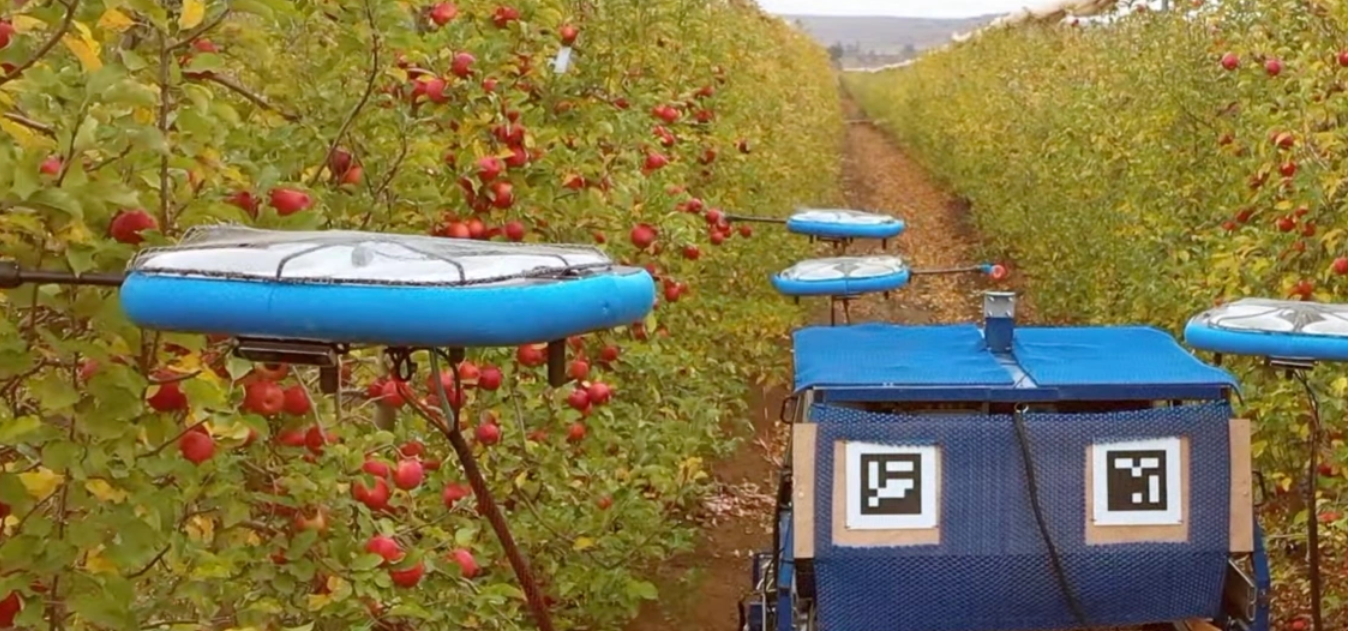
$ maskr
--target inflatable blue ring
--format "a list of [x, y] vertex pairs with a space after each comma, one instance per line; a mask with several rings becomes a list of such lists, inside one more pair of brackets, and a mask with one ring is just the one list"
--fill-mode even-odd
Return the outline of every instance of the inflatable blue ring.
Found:
[[847, 296], [890, 291], [900, 289], [909, 282], [911, 271], [898, 257], [886, 256], [840, 257], [802, 261], [791, 268], [773, 276], [772, 283], [779, 293], [788, 296]]
[[1259, 299], [1243, 299], [1205, 312], [1191, 319], [1186, 325], [1184, 332], [1185, 342], [1196, 349], [1231, 355], [1326, 361], [1348, 361], [1348, 306], [1306, 302]]
[[[244, 230], [188, 240], [178, 246], [144, 253], [133, 263], [120, 292], [121, 307], [132, 322], [145, 329], [263, 338], [414, 347], [464, 347], [507, 346], [548, 341], [640, 321], [654, 306], [656, 288], [651, 275], [641, 268], [611, 266], [599, 250], [559, 246], [524, 246], [473, 241], [424, 237], [354, 233], [296, 233], [290, 234]], [[324, 266], [338, 268], [351, 259], [362, 259], [325, 278]], [[456, 278], [437, 281], [440, 268], [452, 271]], [[458, 253], [420, 256], [437, 248]], [[565, 261], [554, 268], [539, 265], [539, 261]], [[388, 280], [398, 273], [409, 280]]]
[[796, 212], [788, 218], [786, 226], [789, 232], [821, 238], [846, 239], [851, 238], [884, 239], [898, 237], [905, 229], [906, 225], [904, 221], [890, 216], [844, 209], [807, 209]]

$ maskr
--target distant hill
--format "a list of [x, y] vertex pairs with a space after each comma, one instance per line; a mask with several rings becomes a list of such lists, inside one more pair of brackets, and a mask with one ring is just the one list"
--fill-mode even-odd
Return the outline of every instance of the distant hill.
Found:
[[921, 50], [949, 42], [951, 35], [972, 30], [995, 19], [996, 15], [959, 19], [785, 15], [783, 18], [800, 26], [825, 46], [839, 45], [844, 49], [843, 66], [864, 66], [891, 63], [913, 56]]

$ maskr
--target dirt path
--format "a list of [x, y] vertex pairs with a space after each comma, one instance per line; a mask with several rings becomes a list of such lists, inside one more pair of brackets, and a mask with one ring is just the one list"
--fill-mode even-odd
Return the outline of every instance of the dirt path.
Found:
[[[698, 549], [687, 557], [674, 559], [664, 567], [660, 577], [661, 599], [648, 605], [626, 631], [737, 631], [737, 604], [750, 588], [750, 557], [755, 551], [770, 547], [772, 498], [784, 427], [775, 422], [784, 390], [755, 390], [751, 404], [756, 435], [743, 443], [736, 454], [714, 467], [714, 474], [724, 490], [715, 500], [730, 509], [720, 521], [707, 526]], [[844, 163], [846, 200], [851, 208], [896, 213], [908, 222], [906, 233], [889, 246], [919, 268], [973, 264], [975, 237], [965, 223], [962, 205], [939, 189], [919, 165], [902, 154], [881, 131], [868, 124], [849, 125]], [[883, 321], [913, 323], [976, 321], [981, 317], [981, 292], [989, 287], [981, 277], [970, 275], [921, 277], [912, 289], [890, 297], [869, 296], [855, 302], [850, 310], [853, 321]], [[859, 111], [850, 101], [847, 105], [849, 120], [862, 117]], [[879, 246], [863, 243], [853, 246], [852, 251], [879, 250]], [[828, 321], [827, 306], [820, 305], [818, 321]]]

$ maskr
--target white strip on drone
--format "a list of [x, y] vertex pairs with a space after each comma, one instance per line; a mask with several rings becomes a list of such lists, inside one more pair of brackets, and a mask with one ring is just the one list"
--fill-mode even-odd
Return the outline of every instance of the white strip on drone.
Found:
[[792, 219], [797, 221], [842, 224], [867, 225], [877, 225], [898, 222], [896, 218], [885, 215], [845, 209], [809, 209], [798, 211], [792, 215]]
[[901, 272], [908, 267], [900, 258], [891, 256], [872, 256], [870, 257], [841, 257], [801, 261], [784, 271], [781, 276], [790, 280], [809, 281], [819, 281], [849, 278], [865, 278], [891, 275]]

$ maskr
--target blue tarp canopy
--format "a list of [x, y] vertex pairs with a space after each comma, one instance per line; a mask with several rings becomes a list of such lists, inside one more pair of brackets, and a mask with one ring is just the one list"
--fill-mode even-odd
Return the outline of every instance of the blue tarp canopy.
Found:
[[794, 334], [795, 390], [820, 389], [829, 400], [965, 400], [1009, 401], [1173, 398], [1200, 399], [1224, 398], [1237, 384], [1229, 373], [1201, 362], [1166, 333], [1156, 328], [1135, 326], [1099, 327], [1016, 327], [1010, 353], [992, 353], [985, 347], [981, 329], [973, 324], [914, 326], [874, 323], [849, 326], [819, 326], [800, 329]]

